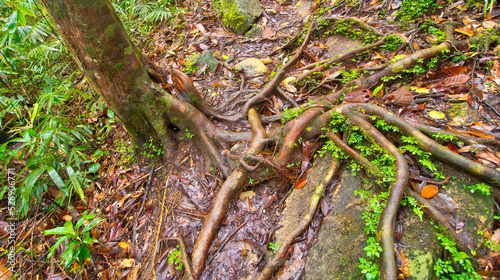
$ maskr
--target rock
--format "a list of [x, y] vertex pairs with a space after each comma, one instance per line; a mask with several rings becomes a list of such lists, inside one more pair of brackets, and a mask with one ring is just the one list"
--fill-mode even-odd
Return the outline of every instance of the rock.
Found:
[[315, 1], [309, 0], [300, 0], [297, 5], [298, 5], [298, 7], [297, 12], [300, 16], [305, 17], [312, 13], [313, 10], [314, 12], [315, 6]]
[[238, 34], [243, 35], [252, 25], [259, 18], [263, 11], [260, 4], [259, 0], [221, 0], [221, 4], [222, 20], [225, 26], [233, 31]]
[[273, 59], [272, 59], [268, 57], [261, 59], [261, 61], [266, 65], [273, 63]]
[[328, 37], [328, 38], [325, 43], [325, 44], [328, 48], [328, 53], [329, 57], [334, 57], [335, 55], [347, 53], [349, 51], [363, 46], [362, 42], [358, 40], [353, 40], [348, 38], [348, 37], [341, 35], [335, 35]]
[[253, 38], [261, 36], [263, 34], [264, 28], [262, 25], [255, 25], [247, 32], [246, 37], [249, 38]]
[[[305, 269], [305, 279], [365, 279], [365, 275], [361, 273], [359, 258], [367, 258], [363, 249], [366, 245], [367, 236], [364, 230], [365, 224], [361, 218], [364, 211], [368, 210], [369, 199], [354, 195], [354, 190], [365, 190], [376, 194], [380, 193], [381, 188], [360, 172], [354, 177], [349, 170], [343, 170], [341, 174], [340, 183], [329, 204], [332, 208], [329, 215], [324, 218], [317, 240], [310, 250]], [[477, 230], [484, 231], [491, 231], [493, 216], [491, 209], [495, 209], [495, 202], [493, 196], [487, 196], [477, 192], [472, 194], [464, 187], [476, 184], [476, 180], [452, 168], [445, 167], [444, 174], [448, 176], [454, 176], [461, 179], [453, 180], [440, 192], [451, 198], [460, 208], [454, 211], [454, 215], [458, 221], [462, 221], [464, 225], [460, 232], [465, 232], [472, 237], [471, 241], [476, 244], [476, 252], [484, 241], [482, 236], [476, 234]], [[404, 279], [434, 279], [434, 264], [439, 258], [443, 258], [443, 248], [436, 236], [436, 230], [430, 224], [430, 219], [424, 214], [422, 221], [411, 209], [407, 208], [409, 216], [402, 220], [404, 231], [402, 242], [408, 245], [400, 248], [409, 261], [410, 276]], [[330, 159], [326, 158], [318, 158], [316, 163], [309, 173], [309, 181], [302, 189], [293, 191], [286, 202], [287, 206], [279, 223], [283, 226], [276, 233], [276, 243], [280, 243], [289, 232], [296, 227], [306, 210], [315, 185], [324, 175]]]
[[234, 70], [241, 71], [241, 70], [245, 71], [245, 74], [249, 76], [255, 76], [263, 74], [266, 74], [268, 70], [267, 69], [263, 62], [256, 58], [248, 58], [250, 59], [246, 59], [239, 63], [234, 66]]
[[198, 56], [197, 61], [197, 63], [199, 66], [203, 64], [207, 64], [207, 66], [206, 70], [207, 70], [210, 72], [214, 72], [216, 69], [219, 63], [219, 62], [214, 56], [212, 51], [208, 50], [207, 50], [202, 53], [202, 54]]

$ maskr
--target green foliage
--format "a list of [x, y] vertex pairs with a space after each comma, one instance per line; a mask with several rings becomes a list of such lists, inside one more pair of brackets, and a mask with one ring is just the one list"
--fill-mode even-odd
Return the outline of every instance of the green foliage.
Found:
[[[54, 185], [60, 189], [64, 195], [60, 202], [76, 193], [85, 202], [84, 189], [88, 183], [87, 174], [96, 172], [101, 167], [90, 159], [86, 151], [92, 148], [88, 141], [90, 137], [99, 138], [108, 132], [111, 120], [101, 128], [86, 124], [89, 117], [75, 111], [75, 107], [66, 104], [89, 104], [81, 106], [82, 111], [96, 112], [98, 107], [103, 112], [105, 106], [98, 106], [91, 93], [87, 92], [88, 85], [80, 75], [78, 68], [61, 41], [53, 31], [46, 12], [42, 6], [33, 0], [1, 1], [0, 6], [0, 80], [0, 129], [9, 133], [9, 140], [0, 143], [0, 163], [5, 168], [12, 166], [16, 168], [18, 187], [16, 193], [18, 215], [23, 216], [27, 215], [30, 203], [41, 198], [48, 186]], [[22, 164], [13, 164], [14, 160]], [[107, 115], [114, 114], [109, 110]]]
[[[359, 40], [364, 43], [367, 44], [371, 43], [379, 39], [379, 36], [370, 30], [365, 30], [357, 26], [358, 25], [355, 21], [345, 20], [334, 21], [331, 31], [331, 34], [338, 35], [343, 35], [351, 39], [355, 40]], [[325, 36], [329, 34], [328, 30], [326, 34], [325, 32]]]
[[[441, 244], [449, 253], [451, 260], [444, 261], [439, 259], [434, 266], [434, 270], [436, 275], [441, 279], [481, 279], [481, 276], [478, 275], [473, 266], [470, 260], [468, 255], [464, 252], [459, 251], [456, 246], [456, 243], [447, 237], [440, 233], [436, 231], [436, 235]], [[460, 270], [463, 270], [459, 273], [455, 272], [457, 267], [453, 268], [452, 264], [459, 265]], [[431, 222], [435, 229], [439, 228]]]
[[406, 23], [410, 23], [414, 22], [422, 17], [431, 13], [437, 8], [436, 1], [432, 0], [403, 0], [399, 12], [398, 10], [398, 15], [401, 21]]
[[300, 115], [305, 109], [305, 107], [301, 105], [302, 106], [300, 106], [293, 108], [286, 107], [283, 111], [283, 116], [281, 120], [283, 124], [284, 123], [290, 121], [294, 119]]
[[404, 206], [410, 205], [411, 206], [413, 211], [419, 218], [422, 222], [423, 215], [424, 211], [423, 213], [422, 208], [426, 205], [420, 206], [418, 203], [413, 197], [410, 197], [408, 196], [401, 201], [401, 205]]
[[281, 243], [276, 243], [270, 242], [269, 245], [269, 249], [275, 254], [279, 249], [281, 245]]
[[359, 258], [360, 263], [358, 266], [367, 279], [379, 279], [379, 274], [378, 267], [376, 264], [376, 260], [380, 255], [382, 249], [374, 237], [375, 236], [380, 218], [389, 194], [388, 192], [381, 192], [380, 194], [376, 195], [364, 190], [356, 190], [354, 194], [368, 200], [368, 204], [369, 210], [364, 211], [362, 218], [365, 222], [365, 231], [369, 237], [367, 240], [367, 245], [364, 249], [366, 253], [366, 258]]
[[[67, 269], [77, 261], [79, 265], [77, 268], [83, 268], [86, 259], [90, 258], [90, 252], [89, 247], [94, 243], [99, 241], [93, 238], [92, 239], [90, 230], [100, 223], [103, 219], [102, 217], [98, 217], [97, 214], [87, 214], [87, 210], [75, 225], [70, 221], [65, 222], [64, 226], [51, 229], [43, 232], [46, 235], [55, 235], [53, 234], [61, 235], [56, 241], [54, 245], [50, 248], [47, 256], [47, 260], [50, 260], [54, 252], [62, 243], [66, 241], [65, 250], [60, 256], [64, 263], [64, 268]], [[85, 226], [81, 228], [83, 224]]]
[[147, 37], [148, 33], [161, 26], [159, 23], [165, 22], [167, 20], [171, 22], [178, 16], [182, 16], [185, 10], [179, 6], [180, 1], [176, 0], [162, 0], [154, 1], [132, 0], [113, 0], [112, 2], [115, 9], [125, 27], [131, 34], [136, 43], [139, 44], [143, 43], [142, 39]]
[[404, 39], [399, 36], [391, 34], [387, 36], [385, 41], [381, 48], [383, 50], [391, 51], [395, 51], [403, 42], [404, 44]]
[[176, 249], [171, 252], [168, 257], [168, 260], [167, 260], [169, 264], [174, 264], [176, 269], [180, 270], [183, 269], [183, 264], [182, 253], [179, 245], [177, 245]]
[[144, 148], [141, 153], [143, 155], [150, 159], [162, 156], [164, 155], [164, 150], [160, 147], [154, 144], [152, 137], [151, 139], [150, 137], [149, 141], [143, 144], [143, 148]]
[[342, 78], [343, 83], [347, 83], [348, 82], [359, 78], [361, 73], [360, 73], [358, 69], [354, 69], [350, 71], [344, 70], [339, 70], [339, 73], [342, 75], [343, 79]]
[[490, 186], [487, 185], [483, 183], [481, 183], [474, 185], [466, 186], [467, 189], [469, 189], [471, 193], [475, 193], [477, 191], [485, 195], [489, 195], [490, 193]]
[[188, 73], [186, 74], [191, 74], [195, 72], [198, 68], [197, 63], [199, 56], [200, 58], [200, 53], [196, 52], [194, 53], [192, 53], [190, 57], [186, 60], [183, 66], [184, 66], [184, 72]]
[[[426, 152], [419, 147], [414, 144], [407, 144], [409, 145], [405, 145], [398, 148], [402, 153], [407, 152], [409, 152], [414, 155], [418, 157], [418, 161], [425, 167], [436, 175], [436, 178], [441, 179], [445, 179], [445, 176], [441, 173], [443, 172], [438, 171], [437, 165], [430, 159], [431, 154], [427, 152]], [[410, 140], [413, 141], [414, 139]]]

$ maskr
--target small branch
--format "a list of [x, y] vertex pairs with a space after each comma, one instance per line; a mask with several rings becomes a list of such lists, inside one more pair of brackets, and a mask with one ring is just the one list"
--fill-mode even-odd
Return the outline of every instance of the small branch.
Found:
[[373, 164], [367, 159], [356, 151], [350, 147], [343, 141], [337, 135], [330, 131], [328, 131], [326, 135], [333, 143], [345, 153], [357, 163], [364, 167], [368, 172], [372, 174], [380, 177], [384, 176], [381, 170]]

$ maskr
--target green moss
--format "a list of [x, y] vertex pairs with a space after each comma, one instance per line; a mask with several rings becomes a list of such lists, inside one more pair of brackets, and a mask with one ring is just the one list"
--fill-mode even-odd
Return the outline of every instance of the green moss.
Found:
[[[331, 31], [332, 34], [339, 35], [343, 35], [349, 38], [354, 40], [358, 40], [364, 43], [364, 44], [368, 44], [378, 40], [380, 37], [371, 30], [359, 27], [355, 21], [347, 20], [334, 21]], [[328, 30], [325, 35], [329, 34]]]
[[244, 25], [245, 18], [244, 16], [240, 14], [238, 5], [237, 4], [234, 0], [220, 0], [221, 4], [221, 10], [224, 11], [222, 20], [225, 25], [229, 28], [240, 34], [239, 30], [241, 30], [243, 23]]

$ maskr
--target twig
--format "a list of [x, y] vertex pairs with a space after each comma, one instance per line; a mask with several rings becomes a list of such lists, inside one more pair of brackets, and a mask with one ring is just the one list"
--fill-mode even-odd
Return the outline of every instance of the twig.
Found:
[[[160, 216], [160, 222], [159, 220], [157, 231], [156, 238], [153, 249], [153, 255], [151, 263], [154, 279], [156, 279], [156, 272], [155, 267], [156, 253], [158, 246], [159, 238], [161, 230], [161, 228], [163, 224], [164, 213], [164, 209], [162, 206], [162, 210]], [[162, 203], [165, 204], [166, 194], [171, 174], [172, 169], [171, 169], [167, 178], [163, 195]]]
[[148, 196], [148, 195], [150, 188], [150, 184], [152, 176], [154, 172], [155, 166], [154, 168], [154, 164], [151, 168], [145, 190], [142, 201], [140, 209], [136, 215], [134, 215], [133, 227], [132, 238], [132, 255], [135, 255], [136, 231], [137, 224], [137, 220], [139, 219], [144, 207], [145, 202]]

